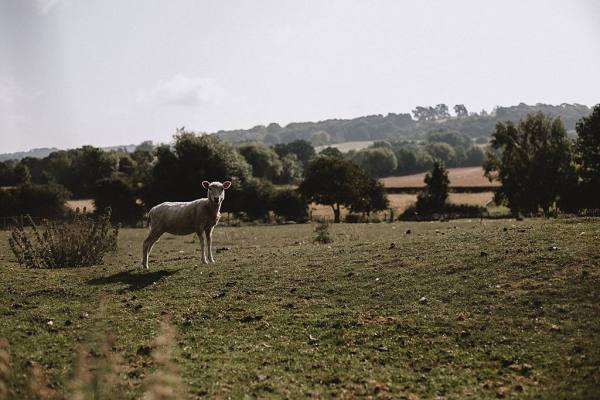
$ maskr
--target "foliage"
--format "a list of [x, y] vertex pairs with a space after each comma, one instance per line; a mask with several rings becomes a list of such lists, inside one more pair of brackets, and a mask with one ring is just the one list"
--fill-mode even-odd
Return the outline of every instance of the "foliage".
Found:
[[581, 178], [579, 192], [581, 201], [580, 206], [584, 208], [600, 208], [600, 103], [594, 107], [591, 115], [582, 119], [577, 123], [576, 128], [578, 135], [575, 145], [576, 153], [576, 159], [579, 166], [579, 174]]
[[398, 141], [424, 139], [431, 130], [439, 130], [459, 132], [471, 138], [489, 137], [497, 122], [509, 120], [516, 123], [530, 113], [539, 112], [562, 118], [567, 130], [573, 130], [577, 121], [591, 112], [586, 105], [574, 104], [549, 105], [545, 104], [526, 105], [521, 103], [515, 106], [499, 107], [489, 112], [468, 114], [466, 109], [455, 110], [456, 117], [448, 117], [448, 107], [443, 104], [431, 107], [423, 105], [426, 114], [420, 114], [414, 119], [408, 113], [380, 115], [372, 115], [351, 119], [332, 119], [316, 122], [291, 123], [283, 127], [278, 126], [275, 130], [260, 126], [245, 130], [220, 131], [215, 134], [230, 143], [257, 141], [269, 144], [283, 144], [297, 140], [310, 141], [315, 132], [327, 132], [330, 143], [340, 143], [350, 141], [360, 141], [390, 139]]
[[271, 148], [263, 144], [257, 143], [248, 143], [239, 145], [237, 149], [252, 168], [252, 175], [257, 178], [263, 178], [272, 181], [279, 179], [283, 172], [283, 165], [277, 153]]
[[69, 197], [69, 193], [64, 187], [55, 184], [39, 185], [27, 184], [29, 185], [21, 185], [15, 188], [0, 189], [0, 217], [13, 217], [27, 214], [37, 218], [60, 218], [66, 213], [65, 202]]
[[326, 147], [326, 148], [320, 151], [318, 155], [322, 155], [336, 158], [343, 159], [344, 157], [343, 153], [337, 148], [335, 147]]
[[444, 163], [440, 161], [435, 161], [432, 170], [426, 174], [424, 181], [426, 185], [425, 190], [417, 195], [416, 211], [421, 214], [426, 214], [443, 212], [446, 207], [449, 183], [448, 172], [444, 165]]
[[376, 179], [368, 176], [368, 178], [358, 182], [358, 195], [351, 203], [350, 208], [352, 213], [361, 212], [366, 213], [367, 215], [374, 211], [378, 211], [387, 210], [389, 203], [383, 184]]
[[285, 184], [293, 184], [298, 182], [302, 178], [303, 170], [302, 166], [297, 157], [296, 154], [291, 153], [281, 157], [282, 169], [281, 173], [275, 182]]
[[96, 187], [96, 191], [93, 198], [96, 210], [104, 210], [109, 207], [112, 211], [110, 219], [114, 222], [119, 222], [130, 225], [134, 225], [141, 221], [143, 216], [143, 209], [141, 205], [138, 201], [138, 197], [136, 192], [126, 181], [121, 178], [114, 178], [110, 179], [105, 179], [98, 182]]
[[276, 215], [283, 217], [286, 221], [305, 222], [308, 220], [308, 205], [307, 201], [297, 189], [286, 188], [277, 190], [272, 199], [272, 209]]
[[269, 216], [269, 212], [271, 209], [272, 200], [275, 194], [275, 188], [273, 184], [267, 180], [256, 178], [251, 178], [245, 182], [239, 189], [233, 187], [227, 191], [227, 196], [223, 206], [223, 211], [243, 212], [250, 220], [266, 220]]
[[23, 225], [19, 224], [13, 230], [9, 240], [10, 246], [19, 264], [27, 268], [48, 268], [81, 267], [96, 265], [101, 263], [106, 252], [112, 250], [116, 250], [116, 245], [118, 233], [118, 229], [110, 225], [111, 209], [107, 209], [104, 214], [95, 220], [82, 214], [75, 214], [71, 221], [65, 222], [52, 222], [47, 220], [43, 221], [43, 230], [37, 227], [29, 216], [30, 229], [26, 229]]
[[179, 129], [174, 137], [175, 142], [172, 150], [169, 146], [164, 145], [157, 148], [156, 153], [157, 158], [149, 184], [143, 194], [145, 206], [149, 208], [163, 201], [188, 201], [199, 198], [204, 197], [205, 191], [201, 185], [202, 180], [215, 181], [232, 180], [234, 188], [246, 181], [250, 176], [251, 167], [232, 145], [226, 143], [212, 135], [199, 135]]
[[299, 189], [304, 196], [311, 201], [317, 203], [331, 206], [334, 212], [335, 222], [340, 222], [340, 214], [341, 206], [351, 207], [360, 197], [363, 192], [361, 189], [371, 178], [355, 164], [349, 161], [326, 156], [320, 156], [313, 160], [309, 165], [305, 175], [305, 179], [301, 184]]
[[295, 154], [303, 167], [306, 167], [310, 161], [315, 155], [315, 150], [311, 143], [305, 140], [296, 140], [286, 144], [276, 144], [274, 147], [275, 152], [281, 157], [283, 157], [289, 154]]
[[390, 176], [396, 170], [398, 163], [395, 154], [391, 149], [384, 147], [374, 147], [360, 150], [354, 153], [351, 160], [364, 170], [374, 177], [381, 177]]
[[326, 220], [322, 220], [317, 222], [315, 229], [316, 236], [315, 234], [314, 242], [325, 244], [331, 243], [333, 241], [329, 230], [329, 224]]
[[567, 186], [573, 174], [571, 162], [572, 158], [571, 144], [560, 119], [538, 113], [529, 115], [517, 125], [509, 121], [497, 124], [491, 143], [491, 150], [487, 154], [487, 160], [485, 166], [486, 175], [490, 180], [495, 179], [499, 180], [502, 185], [496, 192], [496, 199], [501, 200], [506, 200], [509, 208], [515, 213], [523, 212], [536, 213], [541, 207], [546, 215], [549, 215], [550, 208], [558, 199], [563, 187]]

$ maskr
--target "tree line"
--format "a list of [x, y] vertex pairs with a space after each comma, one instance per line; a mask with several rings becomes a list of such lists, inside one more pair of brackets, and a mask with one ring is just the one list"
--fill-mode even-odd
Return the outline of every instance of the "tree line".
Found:
[[473, 139], [488, 139], [493, 131], [497, 122], [508, 121], [516, 123], [530, 113], [540, 112], [556, 117], [560, 117], [568, 131], [574, 130], [576, 122], [581, 118], [589, 115], [591, 111], [586, 105], [565, 103], [558, 105], [541, 104], [529, 105], [522, 103], [514, 106], [497, 107], [492, 110], [468, 110], [464, 104], [451, 105], [439, 104], [432, 106], [417, 106], [411, 113], [390, 113], [386, 115], [372, 115], [349, 119], [329, 119], [325, 121], [292, 123], [282, 126], [274, 122], [266, 125], [258, 125], [250, 129], [243, 129], [215, 132], [217, 136], [230, 143], [238, 143], [250, 140], [270, 145], [301, 140], [309, 141], [316, 146], [353, 141], [396, 140], [423, 140], [430, 131], [437, 130], [448, 132], [459, 132]]
[[501, 185], [496, 194], [497, 204], [505, 204], [516, 213], [534, 214], [539, 209], [548, 215], [554, 210], [576, 211], [588, 208], [599, 208], [599, 106], [595, 106], [591, 115], [580, 119], [576, 125], [578, 135], [575, 141], [569, 138], [561, 119], [541, 113], [529, 114], [517, 123], [506, 121], [497, 124], [485, 154], [482, 146], [463, 133], [432, 130], [420, 141], [377, 141], [365, 149], [344, 153], [330, 146], [317, 154], [311, 142], [301, 140], [269, 146], [254, 142], [232, 145], [213, 135], [201, 135], [178, 129], [172, 143], [155, 146], [150, 142], [141, 143], [133, 152], [117, 151], [107, 152], [91, 146], [52, 153], [41, 159], [28, 157], [21, 160], [0, 162], [0, 216], [30, 215], [55, 218], [64, 213], [63, 205], [68, 198], [93, 200], [98, 211], [110, 206], [114, 220], [132, 225], [141, 220], [145, 211], [163, 201], [186, 201], [205, 196], [200, 181], [229, 179], [234, 183], [223, 209], [249, 219], [264, 219], [273, 214], [280, 220], [305, 221], [308, 217], [308, 202], [331, 205], [336, 221], [340, 221], [340, 208], [345, 207], [354, 213], [365, 214], [388, 208], [384, 188], [376, 178], [388, 175], [398, 175], [438, 168], [436, 163], [446, 166], [484, 165], [488, 178], [500, 180]]

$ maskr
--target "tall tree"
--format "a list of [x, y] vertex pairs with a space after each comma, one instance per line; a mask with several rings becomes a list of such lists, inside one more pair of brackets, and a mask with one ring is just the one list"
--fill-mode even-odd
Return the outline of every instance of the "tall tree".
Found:
[[448, 172], [443, 162], [439, 160], [434, 161], [432, 170], [426, 174], [424, 181], [426, 185], [425, 190], [418, 194], [416, 208], [418, 212], [422, 213], [441, 212], [444, 210], [448, 196], [449, 184]]
[[306, 167], [310, 161], [316, 154], [315, 150], [312, 144], [305, 140], [296, 140], [286, 144], [275, 144], [274, 149], [280, 157], [284, 157], [285, 155], [293, 153], [297, 156], [298, 160], [302, 163], [303, 167]]
[[468, 116], [468, 112], [466, 106], [465, 108], [464, 104], [458, 104], [453, 107], [456, 116], [460, 118]]
[[600, 208], [600, 103], [593, 108], [592, 114], [587, 117], [582, 118], [576, 125], [576, 130], [578, 134], [575, 146], [576, 148], [576, 158], [579, 165], [579, 174], [581, 178], [581, 189], [580, 194], [582, 198], [581, 206], [588, 208]]
[[350, 207], [361, 197], [363, 184], [372, 178], [362, 170], [355, 164], [349, 161], [326, 156], [319, 156], [309, 164], [307, 171], [306, 169], [305, 179], [300, 186], [300, 192], [309, 200], [316, 203], [331, 206], [334, 214], [334, 218], [335, 222], [340, 222], [340, 215], [342, 206]]
[[238, 146], [238, 151], [252, 167], [252, 174], [254, 177], [267, 179], [273, 182], [274, 181], [279, 178], [283, 171], [282, 163], [277, 153], [272, 148], [260, 143], [248, 143]]
[[551, 207], [558, 199], [561, 192], [561, 188], [568, 183], [569, 178], [572, 174], [572, 147], [561, 120], [540, 113], [530, 114], [516, 125], [509, 121], [497, 123], [491, 142], [491, 151], [487, 151], [487, 159], [484, 166], [488, 179], [500, 181], [501, 186], [496, 193], [497, 200], [506, 200], [510, 209], [515, 213], [524, 212], [536, 212], [541, 208], [547, 216]]
[[362, 149], [353, 154], [352, 161], [358, 165], [364, 170], [374, 177], [382, 177], [391, 175], [396, 169], [398, 165], [397, 159], [394, 153], [391, 149], [383, 147], [379, 147], [375, 148], [370, 148]]

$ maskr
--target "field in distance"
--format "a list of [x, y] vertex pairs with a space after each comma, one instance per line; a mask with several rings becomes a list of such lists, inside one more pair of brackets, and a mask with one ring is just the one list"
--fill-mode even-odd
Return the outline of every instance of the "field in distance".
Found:
[[[499, 183], [495, 181], [491, 183], [484, 175], [484, 170], [480, 167], [464, 167], [460, 168], [448, 168], [448, 174], [450, 182], [450, 187], [480, 187], [499, 186]], [[417, 174], [382, 178], [381, 180], [385, 187], [392, 188], [402, 187], [411, 188], [415, 188], [424, 187], [424, 180], [426, 173], [424, 172]]]
[[336, 148], [342, 152], [345, 153], [351, 150], [355, 150], [357, 151], [368, 147], [375, 142], [373, 141], [351, 141], [347, 142], [333, 144], [328, 144], [314, 147], [317, 153], [328, 147]]
[[331, 225], [333, 244], [313, 245], [314, 225], [219, 227], [215, 230], [216, 264], [200, 267], [197, 238], [165, 236], [155, 247], [147, 273], [138, 269], [140, 246], [146, 230], [121, 229], [118, 252], [109, 255], [103, 266], [55, 270], [30, 270], [17, 266], [7, 244], [8, 232], [0, 232], [0, 336], [9, 339], [11, 355], [11, 388], [15, 398], [29, 399], [27, 376], [32, 360], [42, 367], [52, 387], [63, 393], [68, 386], [76, 353], [81, 345], [99, 349], [97, 342], [110, 333], [115, 339], [110, 348], [120, 356], [122, 372], [117, 383], [127, 398], [140, 398], [156, 365], [150, 353], [162, 314], [171, 315], [176, 332], [174, 360], [192, 398], [300, 398], [304, 397], [327, 398], [597, 398], [600, 391], [600, 247], [600, 224], [594, 219], [502, 220]]

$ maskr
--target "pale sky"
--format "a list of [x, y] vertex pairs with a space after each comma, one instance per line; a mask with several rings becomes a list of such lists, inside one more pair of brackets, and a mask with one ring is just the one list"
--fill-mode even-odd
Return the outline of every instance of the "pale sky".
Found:
[[500, 105], [576, 102], [592, 106], [600, 101], [600, 0], [404, 1], [324, 1], [137, 0], [0, 0], [0, 153], [25, 150], [36, 147], [72, 148], [87, 144], [102, 146], [136, 143], [146, 140], [169, 142], [177, 126], [208, 133], [221, 129], [248, 128], [260, 124], [356, 117], [364, 115], [409, 112], [417, 105], [464, 103], [472, 112]]

